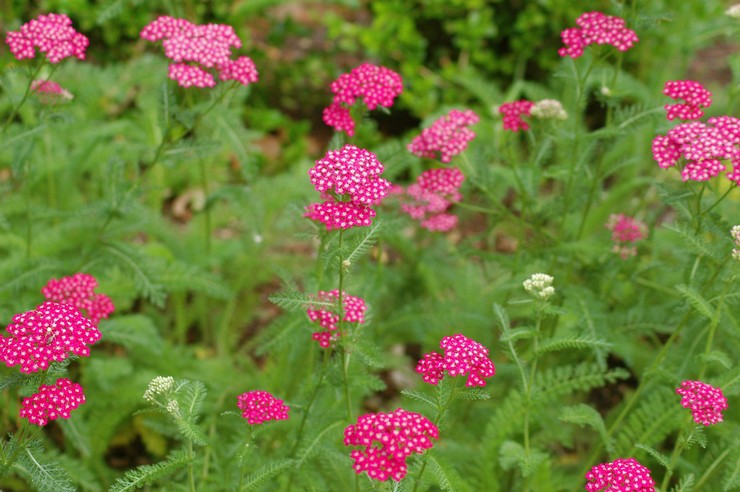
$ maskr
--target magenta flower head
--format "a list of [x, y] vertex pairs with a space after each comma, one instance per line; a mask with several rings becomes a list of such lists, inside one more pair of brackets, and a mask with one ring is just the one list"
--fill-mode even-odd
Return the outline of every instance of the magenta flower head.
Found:
[[444, 163], [450, 162], [452, 157], [461, 153], [466, 149], [469, 142], [475, 137], [475, 133], [468, 127], [479, 122], [479, 117], [471, 110], [461, 111], [452, 109], [448, 114], [436, 120], [431, 127], [424, 129], [420, 135], [414, 138], [408, 146], [408, 150], [419, 157], [438, 158]]
[[379, 177], [385, 168], [373, 153], [352, 145], [346, 145], [340, 149], [328, 151], [324, 157], [316, 162], [314, 167], [309, 170], [309, 177], [315, 189], [328, 199], [323, 203], [310, 205], [304, 216], [323, 223], [327, 229], [346, 229], [357, 226], [366, 226], [371, 224], [371, 219], [377, 214], [370, 206], [378, 203], [386, 196], [391, 185], [387, 180]]
[[586, 475], [585, 477], [588, 482], [585, 487], [586, 492], [655, 492], [655, 483], [650, 475], [650, 470], [642, 465], [633, 458], [619, 458], [612, 462], [608, 463], [603, 463], [593, 467]]
[[681, 403], [683, 407], [691, 410], [693, 418], [696, 423], [706, 426], [719, 423], [723, 420], [722, 412], [728, 408], [728, 402], [721, 389], [699, 381], [683, 381], [680, 387], [676, 389], [676, 393], [682, 396]]
[[583, 13], [576, 21], [578, 28], [569, 28], [562, 31], [561, 38], [566, 47], [560, 48], [558, 53], [562, 57], [569, 56], [576, 59], [582, 55], [585, 47], [592, 44], [609, 44], [624, 52], [629, 49], [639, 40], [635, 32], [627, 28], [623, 19], [598, 12]]
[[439, 439], [439, 429], [430, 421], [422, 415], [398, 408], [395, 412], [389, 413], [366, 414], [359, 417], [356, 425], [351, 425], [345, 428], [344, 445], [349, 446], [360, 446], [361, 449], [351, 451], [350, 455], [354, 462], [353, 467], [357, 474], [366, 472], [370, 478], [381, 481], [390, 479], [401, 481], [407, 473], [406, 458], [414, 453], [420, 454], [433, 446], [431, 439]]
[[456, 202], [460, 201], [462, 197], [459, 190], [465, 177], [458, 168], [440, 168], [425, 171], [417, 178], [417, 182], [409, 186], [401, 196], [401, 209], [414, 219], [420, 221], [422, 227], [432, 231], [438, 231], [442, 232], [452, 230], [457, 224], [458, 220], [457, 216], [447, 213], [448, 209]]
[[73, 306], [79, 311], [87, 316], [96, 326], [102, 318], [106, 318], [115, 310], [114, 306], [110, 298], [103, 294], [97, 294], [93, 291], [99, 286], [97, 280], [89, 274], [79, 273], [74, 275], [51, 280], [42, 288], [41, 292], [47, 300]]
[[605, 227], [612, 232], [613, 252], [619, 254], [622, 259], [626, 259], [631, 256], [636, 256], [637, 250], [633, 244], [647, 237], [648, 229], [646, 224], [632, 217], [622, 214], [611, 214], [605, 226]]
[[22, 373], [31, 373], [47, 369], [52, 361], [60, 362], [66, 359], [71, 353], [80, 356], [89, 356], [90, 351], [89, 347], [100, 339], [101, 335], [94, 323], [80, 314], [76, 308], [69, 305], [46, 301], [34, 310], [15, 315], [6, 329], [12, 336], [7, 338], [0, 336], [0, 360], [8, 366], [20, 365]]
[[32, 58], [36, 56], [36, 48], [40, 52], [45, 54], [50, 63], [55, 64], [68, 57], [74, 56], [81, 60], [85, 59], [86, 50], [89, 44], [88, 38], [74, 29], [71, 20], [67, 15], [50, 13], [52, 14], [42, 15], [22, 25], [19, 31], [11, 31], [6, 34], [6, 42], [17, 60]]
[[712, 94], [698, 82], [690, 80], [681, 80], [677, 81], [666, 81], [663, 93], [667, 96], [675, 100], [683, 99], [686, 103], [669, 104], [665, 105], [668, 120], [672, 120], [676, 118], [683, 120], [693, 120], [701, 118], [704, 114], [700, 108], [709, 107], [712, 102]]
[[220, 24], [196, 25], [184, 19], [161, 16], [154, 21], [145, 26], [140, 34], [142, 38], [152, 42], [162, 41], [166, 56], [174, 62], [169, 66], [168, 76], [182, 87], [213, 87], [216, 83], [213, 73], [217, 73], [221, 80], [234, 80], [245, 86], [258, 81], [258, 73], [252, 60], [244, 55], [235, 60], [231, 58], [233, 49], [242, 47], [242, 43], [231, 26]]
[[[338, 328], [339, 320], [339, 315], [332, 310], [324, 307], [320, 308], [309, 307], [307, 310], [307, 315], [312, 322], [317, 322], [323, 331], [314, 332], [312, 338], [317, 341], [322, 348], [329, 348], [334, 341], [338, 340], [339, 336]], [[342, 297], [343, 311], [343, 322], [361, 324], [365, 321], [364, 317], [366, 310], [364, 299], [343, 293]], [[333, 304], [337, 303], [339, 295], [339, 291], [335, 289], [329, 292], [319, 291], [317, 297], [319, 301], [332, 303]]]
[[256, 390], [244, 393], [238, 396], [237, 401], [237, 407], [243, 411], [242, 417], [246, 419], [250, 425], [255, 425], [270, 421], [287, 420], [288, 416], [289, 407], [283, 404], [283, 400], [277, 399], [268, 392]]
[[515, 132], [529, 129], [529, 124], [521, 116], [529, 116], [535, 104], [534, 102], [526, 100], [521, 100], [502, 104], [499, 108], [499, 113], [503, 115], [503, 126], [504, 130], [509, 130]]
[[61, 87], [58, 83], [48, 80], [34, 80], [31, 84], [30, 88], [31, 92], [35, 93], [43, 104], [49, 104], [51, 105], [70, 100], [74, 97], [70, 92]]
[[334, 95], [332, 104], [324, 109], [323, 116], [324, 122], [338, 131], [344, 131], [351, 137], [354, 133], [355, 123], [351, 117], [349, 109], [360, 99], [369, 110], [373, 110], [380, 106], [388, 108], [393, 105], [395, 99], [403, 91], [403, 84], [399, 74], [385, 67], [365, 63], [342, 75], [330, 85]]
[[659, 135], [654, 138], [652, 144], [652, 151], [654, 159], [662, 169], [677, 166], [680, 162], [684, 163], [681, 174], [683, 181], [706, 181], [726, 170], [725, 160], [733, 164], [733, 171], [726, 173], [726, 178], [740, 186], [740, 119], [729, 116], [708, 118], [707, 124], [695, 121], [680, 124], [669, 130], [666, 135]]
[[444, 337], [439, 344], [444, 352], [444, 356], [436, 352], [427, 353], [417, 365], [416, 372], [422, 374], [425, 381], [436, 386], [444, 376], [445, 371], [452, 377], [463, 375], [468, 375], [466, 386], [486, 386], [485, 378], [489, 378], [495, 376], [495, 367], [489, 356], [489, 350], [481, 344], [460, 334]]
[[54, 385], [41, 385], [38, 392], [27, 398], [23, 399], [20, 412], [20, 417], [25, 418], [32, 424], [45, 427], [49, 420], [60, 418], [69, 419], [71, 411], [75, 409], [85, 402], [85, 396], [81, 385], [64, 378], [59, 378]]

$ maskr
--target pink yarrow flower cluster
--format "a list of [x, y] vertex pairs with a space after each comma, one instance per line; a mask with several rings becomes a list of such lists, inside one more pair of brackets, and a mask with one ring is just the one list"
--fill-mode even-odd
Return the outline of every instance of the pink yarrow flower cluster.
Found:
[[440, 168], [425, 171], [417, 178], [417, 182], [409, 186], [406, 190], [400, 189], [395, 192], [402, 200], [401, 209], [414, 219], [419, 221], [422, 227], [432, 231], [449, 231], [457, 225], [458, 217], [447, 212], [454, 203], [460, 201], [462, 197], [459, 190], [465, 177], [458, 168]]
[[444, 356], [436, 352], [427, 353], [417, 365], [416, 372], [422, 374], [425, 382], [435, 385], [443, 378], [445, 370], [451, 377], [467, 375], [466, 386], [486, 386], [485, 378], [489, 378], [495, 376], [495, 367], [489, 356], [489, 350], [481, 344], [460, 334], [444, 337], [439, 344], [444, 352]]
[[414, 138], [408, 146], [408, 150], [415, 155], [434, 159], [438, 158], [444, 163], [450, 162], [453, 156], [460, 154], [466, 149], [469, 142], [475, 137], [475, 133], [468, 127], [479, 122], [479, 117], [471, 110], [451, 110], [448, 114], [436, 120], [431, 127], [424, 129], [421, 134]]
[[[339, 314], [335, 313], [333, 309], [324, 307], [318, 308], [309, 307], [306, 312], [309, 318], [312, 322], [318, 323], [323, 330], [313, 333], [312, 338], [318, 342], [321, 347], [326, 348], [330, 347], [333, 341], [338, 340], [339, 334], [338, 330], [340, 318]], [[342, 298], [343, 310], [343, 321], [349, 323], [363, 324], [365, 320], [366, 305], [363, 299], [343, 293]], [[326, 302], [334, 304], [338, 303], [339, 291], [335, 290], [328, 292], [320, 291], [317, 296], [318, 301]]]
[[581, 15], [575, 22], [579, 27], [565, 29], [561, 34], [561, 38], [565, 46], [557, 51], [561, 57], [569, 56], [576, 59], [582, 55], [586, 46], [593, 44], [609, 44], [623, 52], [628, 50], [639, 40], [635, 32], [627, 28], [624, 20], [618, 17], [605, 15], [599, 12], [589, 12]]
[[327, 125], [332, 127], [337, 131], [344, 131], [350, 136], [354, 135], [355, 123], [350, 114], [350, 109], [360, 97], [368, 110], [373, 110], [380, 106], [388, 108], [393, 105], [395, 99], [402, 92], [403, 84], [399, 74], [385, 67], [365, 63], [340, 76], [331, 85], [331, 90], [334, 94], [333, 101], [323, 112], [323, 120]]
[[73, 95], [68, 91], [61, 87], [58, 83], [48, 80], [35, 80], [31, 83], [30, 90], [38, 96], [40, 101], [45, 104], [55, 104], [64, 101], [73, 99]]
[[6, 34], [6, 42], [17, 60], [33, 58], [37, 55], [35, 49], [44, 54], [50, 63], [55, 64], [68, 57], [74, 56], [81, 60], [85, 59], [86, 50], [89, 44], [88, 38], [74, 29], [71, 20], [67, 15], [51, 13], [42, 15], [22, 25], [19, 31], [11, 31]]
[[161, 16], [154, 21], [146, 25], [139, 35], [144, 39], [153, 42], [162, 40], [166, 56], [174, 62], [169, 67], [168, 76], [182, 87], [213, 87], [216, 83], [213, 71], [217, 73], [221, 81], [234, 80], [245, 86], [258, 81], [258, 73], [253, 62], [249, 57], [243, 56], [232, 60], [232, 49], [238, 49], [243, 45], [231, 26], [220, 24], [196, 25], [184, 19]]
[[381, 481], [390, 479], [401, 481], [407, 474], [406, 459], [413, 453], [420, 454], [433, 446], [432, 439], [439, 439], [439, 429], [423, 415], [399, 409], [391, 413], [366, 414], [359, 417], [356, 424], [345, 427], [344, 442], [345, 446], [361, 446], [361, 449], [351, 451], [350, 455], [354, 462], [353, 467], [357, 474], [366, 472], [370, 478]]
[[663, 93], [667, 96], [675, 100], [683, 99], [686, 103], [668, 104], [665, 105], [668, 120], [672, 120], [676, 118], [683, 120], [695, 120], [700, 118], [705, 114], [700, 108], [711, 106], [712, 100], [712, 94], [698, 82], [690, 80], [680, 80], [676, 81], [666, 81]]
[[250, 425], [255, 425], [270, 421], [287, 420], [288, 418], [289, 407], [284, 404], [282, 400], [276, 398], [266, 391], [255, 390], [244, 393], [237, 397], [237, 407], [242, 410], [242, 417], [247, 420]]
[[49, 420], [60, 418], [69, 419], [71, 411], [75, 409], [85, 402], [85, 397], [82, 386], [65, 378], [60, 378], [52, 385], [41, 385], [38, 392], [27, 398], [23, 399], [20, 412], [20, 417], [25, 418], [32, 424], [45, 427]]
[[370, 206], [376, 204], [386, 196], [391, 185], [388, 181], [379, 177], [385, 168], [373, 153], [352, 145], [346, 145], [338, 150], [331, 150], [309, 170], [309, 176], [314, 188], [325, 197], [324, 203], [308, 205], [305, 216], [324, 224], [328, 230], [339, 229], [348, 229], [354, 227], [371, 225], [371, 219], [377, 214]]
[[90, 350], [89, 346], [95, 343], [101, 338], [101, 334], [93, 322], [81, 315], [74, 306], [52, 302], [45, 302], [34, 310], [15, 315], [5, 330], [12, 335], [7, 338], [0, 335], [0, 360], [8, 366], [21, 365], [20, 372], [31, 373], [47, 369], [52, 361], [61, 362], [71, 354], [82, 356], [89, 356]]
[[626, 259], [637, 254], [635, 243], [642, 240], [647, 237], [648, 229], [646, 224], [632, 217], [622, 214], [611, 214], [605, 226], [609, 230], [612, 232], [613, 252], [619, 254], [622, 259]]
[[50, 301], [71, 305], [89, 318], [96, 326], [102, 318], [106, 318], [115, 310], [114, 305], [108, 296], [93, 292], [98, 286], [97, 280], [89, 274], [77, 273], [77, 274], [59, 279], [51, 279], [41, 291], [45, 298]]
[[721, 389], [699, 381], [683, 381], [680, 387], [676, 389], [676, 393], [682, 396], [681, 403], [682, 406], [692, 411], [693, 420], [698, 424], [707, 426], [719, 423], [723, 421], [722, 412], [728, 408], [728, 402]]
[[530, 128], [529, 123], [524, 120], [521, 116], [529, 116], [535, 104], [534, 102], [526, 100], [518, 100], [520, 101], [511, 102], [502, 104], [498, 109], [499, 113], [503, 115], [503, 126], [504, 130], [509, 130], [517, 133], [520, 130], [527, 130]]
[[724, 161], [730, 161], [734, 169], [724, 175], [732, 182], [740, 185], [740, 119], [729, 116], [710, 117], [706, 124], [698, 121], [682, 123], [669, 130], [666, 135], [657, 135], [652, 142], [652, 152], [655, 160], [662, 169], [677, 166], [680, 161], [684, 162], [681, 174], [683, 181], [706, 181], [717, 176], [727, 169]]
[[586, 492], [655, 492], [655, 483], [650, 474], [650, 470], [633, 458], [620, 458], [608, 463], [603, 463], [593, 467], [586, 475], [585, 477], [588, 482], [585, 487]]

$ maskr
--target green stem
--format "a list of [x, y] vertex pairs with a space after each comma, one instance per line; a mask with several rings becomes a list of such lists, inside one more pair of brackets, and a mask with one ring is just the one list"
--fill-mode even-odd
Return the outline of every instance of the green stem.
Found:
[[[530, 445], [530, 415], [532, 390], [534, 386], [538, 362], [537, 352], [542, 318], [542, 309], [538, 305], [536, 317], [535, 335], [533, 341], [533, 360], [529, 375], [529, 380], [525, 393], [524, 420], [524, 442], [525, 456], [529, 456], [531, 450]], [[525, 477], [524, 490], [526, 492], [530, 489], [529, 477]]]
[[687, 425], [682, 426], [682, 428], [676, 441], [667, 470], [660, 488], [661, 491], [666, 491], [677, 462], [682, 452], [686, 445], [686, 437], [687, 433], [686, 429], [693, 425], [691, 416], [688, 417]]
[[724, 306], [725, 297], [730, 286], [730, 282], [726, 282], [722, 294], [720, 298], [714, 315], [711, 321], [711, 325], [710, 326], [704, 353], [705, 357], [702, 363], [701, 371], [700, 371], [698, 379], [702, 380], [705, 374], [708, 364], [708, 356], [712, 349], [713, 341], [719, 321], [721, 311]]
[[[344, 292], [345, 270], [343, 250], [343, 240], [344, 230], [340, 229], [338, 239], [339, 280], [338, 297], [338, 314], [339, 318], [338, 325], [338, 330], [339, 340], [343, 342], [346, 336], [344, 328], [344, 309], [343, 305], [344, 299]], [[353, 419], [348, 376], [348, 369], [350, 358], [348, 353], [344, 344], [340, 346], [341, 354], [341, 360], [343, 376], [343, 382], [346, 404], [347, 421], [351, 423]]]
[[203, 187], [204, 197], [204, 235], [206, 256], [209, 257], [211, 252], [212, 230], [212, 219], [210, 207], [208, 203], [208, 190], [209, 186], [207, 172], [204, 160], [199, 158], [199, 163], [201, 182], [201, 186]]
[[[35, 71], [30, 74], [29, 81], [22, 97], [18, 104], [13, 109], [0, 130], [0, 135], [3, 134], [15, 118], [22, 106], [28, 98], [31, 92], [31, 88], [36, 77], [44, 66], [45, 64], [45, 59], [42, 59]], [[51, 73], [47, 79], [47, 82], [58, 66], [54, 65]]]
[[705, 210], [702, 212], [700, 212], [700, 216], [702, 216], [706, 214], [716, 207], [720, 202], [724, 200], [724, 198], [728, 196], [731, 191], [737, 187], [737, 185], [736, 184], [732, 184], [722, 196], [709, 207]]

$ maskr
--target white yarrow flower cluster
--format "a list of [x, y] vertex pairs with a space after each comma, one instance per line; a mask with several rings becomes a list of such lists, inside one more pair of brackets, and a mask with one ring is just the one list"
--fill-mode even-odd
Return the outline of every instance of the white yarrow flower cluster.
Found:
[[735, 246], [732, 252], [732, 255], [735, 260], [740, 261], [740, 225], [736, 225], [731, 229], [731, 233]]
[[531, 116], [540, 119], [548, 119], [563, 120], [567, 119], [568, 115], [559, 101], [554, 99], [545, 99], [535, 102], [535, 103], [530, 112]]
[[144, 399], [150, 402], [156, 402], [156, 396], [170, 392], [174, 388], [175, 378], [158, 376], [151, 380], [143, 396]]
[[535, 297], [542, 299], [547, 299], [555, 293], [555, 289], [552, 285], [554, 278], [549, 275], [541, 273], [536, 273], [522, 283], [526, 291]]
[[740, 3], [730, 6], [725, 12], [725, 14], [731, 18], [740, 19]]

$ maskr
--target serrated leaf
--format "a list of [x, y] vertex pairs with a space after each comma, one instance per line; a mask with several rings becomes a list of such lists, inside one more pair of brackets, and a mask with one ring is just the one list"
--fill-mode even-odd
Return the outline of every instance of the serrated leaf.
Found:
[[378, 346], [366, 340], [360, 339], [354, 341], [349, 348], [360, 357], [365, 364], [370, 367], [376, 369], [383, 368], [385, 366], [383, 355]]
[[527, 477], [534, 473], [539, 465], [548, 457], [547, 454], [537, 450], [530, 449], [529, 453], [525, 450], [523, 446], [517, 442], [511, 441], [505, 441], [500, 448], [500, 455], [499, 460], [502, 468], [506, 470], [512, 469], [514, 466], [518, 466], [523, 476]]
[[440, 459], [432, 452], [427, 452], [426, 459], [430, 470], [435, 477], [440, 488], [445, 491], [454, 492], [469, 490], [469, 488], [457, 471], [447, 463]]
[[671, 492], [693, 492], [695, 477], [693, 473], [688, 473], [681, 478], [676, 486], [671, 489]]
[[539, 355], [543, 353], [573, 349], [586, 349], [591, 348], [608, 349], [612, 344], [603, 339], [599, 339], [589, 336], [569, 336], [567, 337], [555, 338], [547, 340], [541, 343], [535, 352], [535, 355]]
[[730, 369], [734, 366], [732, 360], [724, 351], [715, 350], [705, 354], [703, 353], [698, 356], [699, 360], [703, 363], [718, 363], [726, 369]]
[[281, 459], [270, 462], [253, 473], [245, 477], [241, 487], [239, 490], [242, 491], [254, 490], [285, 470], [294, 466], [296, 460], [288, 459]]
[[158, 480], [170, 475], [187, 465], [191, 461], [187, 454], [184, 450], [176, 450], [169, 455], [167, 459], [159, 463], [151, 465], [142, 465], [132, 470], [127, 471], [123, 476], [115, 481], [108, 492], [125, 492], [137, 489], [153, 483]]
[[668, 469], [670, 465], [670, 459], [665, 455], [661, 453], [651, 446], [641, 443], [635, 443], [634, 447], [645, 451], [658, 461], [662, 466]]
[[418, 391], [412, 390], [402, 390], [400, 393], [414, 400], [422, 402], [428, 405], [433, 409], [437, 409], [438, 405], [437, 402], [430, 397]]
[[563, 407], [558, 418], [563, 421], [573, 423], [581, 426], [586, 425], [591, 427], [598, 432], [604, 443], [607, 450], [611, 453], [613, 448], [613, 444], [612, 440], [608, 438], [607, 430], [601, 415], [597, 410], [590, 406], [585, 404], [577, 404], [575, 405]]
[[713, 316], [711, 305], [694, 289], [683, 284], [675, 285], [676, 290], [686, 298], [694, 309], [707, 319], [711, 320]]
[[487, 400], [491, 398], [490, 393], [480, 388], [470, 388], [466, 387], [458, 390], [457, 391], [454, 396], [459, 399], [473, 401]]

